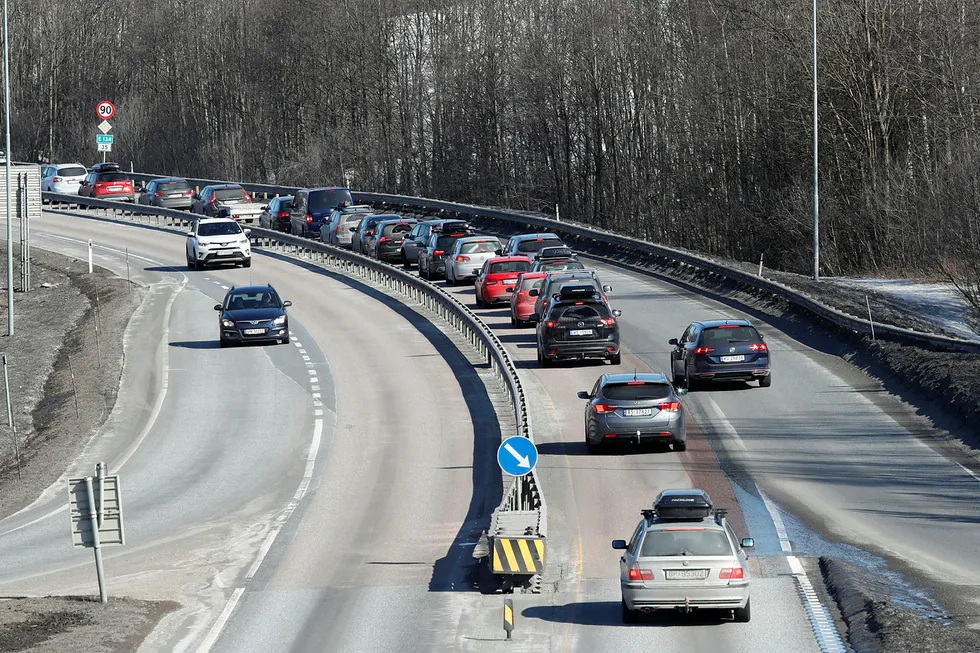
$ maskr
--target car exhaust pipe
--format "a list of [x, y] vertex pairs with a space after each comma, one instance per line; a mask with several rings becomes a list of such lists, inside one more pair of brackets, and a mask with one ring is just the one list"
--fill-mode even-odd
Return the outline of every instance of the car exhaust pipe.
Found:
[[654, 610], [653, 608], [646, 606], [648, 607], [641, 607], [640, 610], [642, 612], [648, 614], [652, 613]]

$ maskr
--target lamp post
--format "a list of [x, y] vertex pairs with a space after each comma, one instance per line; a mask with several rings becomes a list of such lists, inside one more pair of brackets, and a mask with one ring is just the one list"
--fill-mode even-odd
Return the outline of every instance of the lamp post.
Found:
[[7, 269], [7, 282], [8, 336], [12, 336], [14, 332], [14, 302], [13, 279], [13, 262], [12, 241], [13, 237], [11, 203], [11, 154], [10, 121], [11, 106], [10, 97], [9, 68], [9, 50], [8, 13], [7, 0], [3, 0], [3, 65], [5, 108], [5, 145], [6, 209]]
[[819, 266], [820, 245], [819, 236], [819, 181], [818, 154], [819, 150], [818, 133], [818, 102], [817, 67], [817, 0], [813, 0], [812, 7], [812, 62], [813, 84], [813, 279], [818, 282], [820, 277]]

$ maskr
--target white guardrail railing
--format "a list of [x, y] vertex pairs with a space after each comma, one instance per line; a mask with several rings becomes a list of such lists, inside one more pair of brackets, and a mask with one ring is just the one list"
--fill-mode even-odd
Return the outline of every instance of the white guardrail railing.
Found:
[[[516, 368], [503, 344], [487, 325], [464, 304], [432, 283], [386, 263], [343, 249], [312, 240], [257, 227], [249, 227], [253, 250], [258, 249], [319, 266], [347, 277], [358, 277], [393, 293], [397, 293], [433, 312], [464, 336], [506, 386], [511, 399], [517, 434], [533, 440], [526, 397]], [[547, 506], [536, 472], [532, 471], [523, 477], [504, 476], [505, 482], [500, 503], [493, 513], [487, 532], [490, 538], [505, 535], [547, 536]], [[197, 216], [188, 212], [129, 203], [45, 192], [41, 195], [49, 210], [66, 210], [85, 217], [138, 224], [182, 234]], [[527, 583], [533, 589], [538, 587], [539, 573]], [[490, 553], [486, 545], [477, 548], [481, 558]]]

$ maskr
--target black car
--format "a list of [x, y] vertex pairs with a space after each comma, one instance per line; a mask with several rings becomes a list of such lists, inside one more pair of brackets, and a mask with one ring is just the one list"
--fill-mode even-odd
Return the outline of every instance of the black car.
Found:
[[270, 200], [268, 205], [264, 211], [259, 215], [259, 226], [262, 228], [272, 229], [281, 232], [290, 233], [290, 212], [293, 196], [288, 195], [276, 197]]
[[302, 189], [295, 192], [290, 211], [291, 234], [312, 238], [319, 238], [320, 230], [324, 224], [328, 222], [334, 209], [353, 205], [353, 200], [349, 189], [337, 187]]
[[221, 347], [249, 342], [277, 341], [281, 344], [288, 344], [290, 339], [289, 333], [288, 318], [285, 309], [291, 305], [291, 301], [282, 301], [274, 288], [270, 285], [233, 287], [228, 291], [222, 304], [216, 304], [213, 309], [219, 312], [219, 341]]
[[366, 242], [368, 255], [383, 261], [389, 261], [400, 260], [402, 243], [405, 238], [417, 221], [413, 219], [406, 219], [398, 217], [381, 220], [377, 225], [376, 230], [377, 237], [372, 237]]
[[351, 244], [353, 251], [362, 254], [367, 254], [367, 241], [375, 236], [376, 229], [378, 224], [382, 221], [399, 217], [397, 215], [387, 214], [369, 214], [358, 225], [353, 232]]
[[451, 249], [458, 239], [468, 236], [480, 235], [471, 230], [465, 223], [447, 223], [433, 228], [426, 246], [419, 250], [418, 259], [419, 276], [426, 279], [431, 280], [440, 276], [445, 278], [446, 272], [446, 260]]
[[531, 322], [537, 322], [537, 358], [540, 365], [546, 367], [559, 360], [579, 360], [590, 359], [609, 360], [614, 366], [621, 363], [619, 327], [616, 318], [622, 315], [621, 311], [611, 309], [592, 284], [583, 283], [563, 286], [559, 296], [553, 301], [545, 315], [539, 318], [536, 314], [531, 316]]
[[770, 359], [768, 347], [762, 336], [748, 320], [735, 319], [693, 322], [679, 339], [671, 339], [667, 342], [674, 347], [671, 353], [671, 366], [674, 384], [683, 384], [690, 390], [700, 382], [719, 381], [758, 381], [761, 387], [769, 387], [771, 383]]

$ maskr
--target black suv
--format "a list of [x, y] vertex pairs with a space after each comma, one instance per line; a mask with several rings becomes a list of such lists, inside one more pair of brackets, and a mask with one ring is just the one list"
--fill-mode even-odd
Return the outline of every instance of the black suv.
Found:
[[285, 309], [291, 305], [291, 301], [282, 301], [272, 285], [232, 287], [227, 293], [222, 304], [216, 304], [213, 309], [219, 312], [219, 340], [221, 348], [229, 345], [257, 341], [277, 341], [281, 344], [288, 344], [290, 339], [289, 335], [288, 318]]
[[618, 310], [612, 310], [590, 282], [563, 286], [558, 297], [553, 302], [544, 316], [531, 315], [531, 322], [537, 322], [537, 358], [540, 365], [545, 368], [555, 361], [565, 359], [591, 359], [609, 360], [614, 366], [621, 363], [619, 327], [616, 318], [623, 314]]
[[457, 240], [464, 237], [479, 235], [470, 228], [468, 224], [459, 222], [448, 222], [440, 225], [433, 226], [427, 242], [424, 248], [419, 250], [418, 259], [419, 276], [428, 280], [446, 276], [446, 260], [450, 251]]

